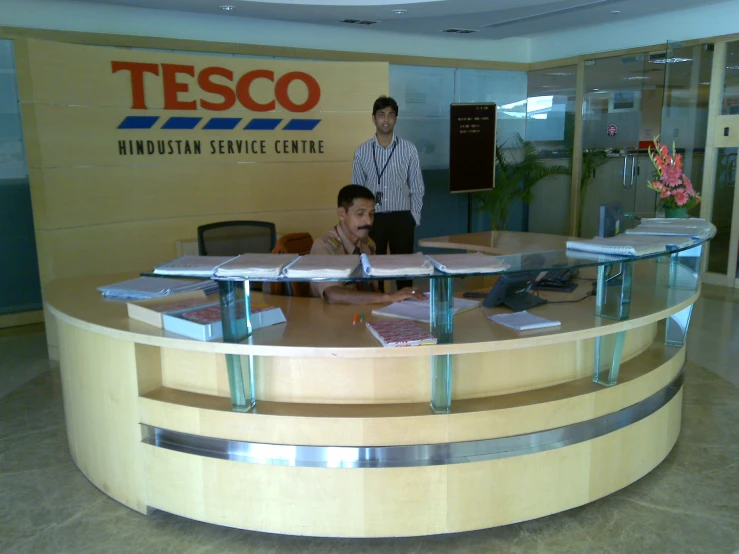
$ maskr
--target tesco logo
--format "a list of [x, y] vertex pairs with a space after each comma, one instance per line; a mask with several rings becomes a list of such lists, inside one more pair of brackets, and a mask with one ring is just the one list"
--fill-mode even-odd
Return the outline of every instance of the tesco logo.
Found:
[[[277, 103], [288, 111], [297, 113], [306, 112], [314, 108], [320, 100], [321, 92], [319, 85], [315, 78], [305, 72], [297, 71], [286, 73], [275, 80], [274, 71], [265, 69], [252, 70], [235, 79], [234, 72], [225, 68], [212, 66], [204, 68], [196, 74], [194, 66], [189, 65], [112, 61], [112, 72], [129, 71], [132, 94], [132, 109], [147, 110], [144, 75], [149, 74], [162, 78], [165, 110], [195, 110], [199, 108], [214, 111], [225, 111], [234, 106], [237, 100], [245, 109], [256, 112], [266, 112], [275, 110]], [[252, 98], [250, 90], [253, 83], [260, 78], [274, 83], [274, 99], [264, 103], [258, 102]], [[306, 86], [308, 93], [307, 98], [300, 105], [289, 97], [289, 86], [296, 81], [302, 82]], [[215, 102], [203, 99], [193, 100], [180, 100], [180, 94], [190, 93], [191, 88], [221, 97], [221, 101]]]

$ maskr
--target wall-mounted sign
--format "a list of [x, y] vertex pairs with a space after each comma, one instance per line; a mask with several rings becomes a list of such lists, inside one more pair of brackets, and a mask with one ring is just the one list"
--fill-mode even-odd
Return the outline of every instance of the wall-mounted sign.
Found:
[[616, 125], [614, 124], [609, 124], [607, 128], [607, 134], [609, 137], [613, 137], [617, 135], [618, 129]]
[[480, 103], [468, 104], [451, 104], [450, 117], [450, 193], [490, 190], [494, 187], [497, 113], [497, 106], [493, 103]]
[[[143, 158], [164, 158], [178, 163], [319, 161], [330, 162], [351, 159], [357, 146], [372, 134], [371, 109], [373, 100], [384, 92], [387, 69], [379, 64], [346, 64], [297, 60], [272, 60], [199, 56], [107, 48], [56, 46], [61, 50], [75, 51], [75, 57], [64, 58], [54, 53], [49, 61], [35, 56], [33, 67], [34, 102], [40, 106], [38, 124], [46, 128], [66, 129], [57, 144], [49, 145], [47, 164], [61, 166], [72, 160], [79, 165], [118, 164], [140, 164]], [[360, 81], [366, 84], [355, 91], [354, 83], [362, 70]], [[42, 49], [40, 43], [32, 43], [33, 51]]]

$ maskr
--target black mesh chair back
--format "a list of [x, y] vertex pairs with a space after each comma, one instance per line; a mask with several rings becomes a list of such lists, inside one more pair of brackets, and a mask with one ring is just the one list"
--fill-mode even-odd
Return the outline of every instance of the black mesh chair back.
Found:
[[259, 221], [225, 221], [198, 226], [198, 245], [199, 255], [214, 256], [228, 256], [246, 253], [271, 253], [276, 243], [276, 229], [274, 223]]

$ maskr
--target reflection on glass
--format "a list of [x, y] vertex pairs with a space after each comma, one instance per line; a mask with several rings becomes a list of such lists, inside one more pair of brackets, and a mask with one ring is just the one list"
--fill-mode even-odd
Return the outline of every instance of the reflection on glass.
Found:
[[[449, 106], [454, 101], [455, 91], [455, 68], [390, 65], [390, 94], [398, 103], [399, 115], [397, 124], [395, 129], [398, 135], [414, 144], [418, 150], [420, 166], [423, 170], [436, 169], [449, 169]], [[371, 114], [371, 104], [367, 109]]]
[[718, 152], [715, 187], [712, 214], [712, 221], [717, 229], [717, 234], [710, 246], [708, 262], [708, 272], [727, 274], [728, 266], [732, 213], [734, 198], [737, 155], [737, 148], [720, 148]]
[[[662, 111], [661, 138], [664, 143], [669, 145], [674, 141], [679, 152], [683, 154], [684, 172], [691, 180], [696, 190], [700, 192], [703, 187], [702, 181], [706, 140], [710, 81], [713, 56], [713, 46], [709, 44], [687, 47], [675, 47], [668, 45], [668, 59], [681, 59], [686, 61], [678, 64], [672, 63], [666, 64], [665, 93], [664, 103]], [[700, 206], [691, 209], [691, 215], [698, 216], [700, 212]]]
[[[580, 187], [580, 212], [578, 216], [578, 236], [591, 237], [598, 233], [599, 206], [613, 202], [620, 202], [625, 212], [640, 217], [654, 217], [657, 195], [645, 185], [654, 167], [645, 152], [647, 147], [659, 133], [663, 99], [666, 55], [662, 53], [621, 56], [591, 60], [585, 64], [583, 110], [583, 158]], [[633, 219], [627, 219], [627, 226], [633, 226]]]
[[[535, 144], [538, 149], [543, 166], [561, 165], [571, 167], [574, 133], [576, 82], [576, 65], [528, 72], [528, 97], [525, 103], [526, 131], [525, 138]], [[570, 176], [563, 175], [549, 178], [534, 187], [529, 212], [528, 227], [529, 231], [562, 235], [568, 235], [570, 191]]]
[[455, 89], [456, 97], [455, 101], [463, 103], [478, 102], [494, 102], [499, 106], [498, 113], [497, 139], [500, 145], [516, 134], [525, 137], [526, 114], [527, 76], [526, 72], [491, 70], [457, 69]]
[[727, 44], [726, 61], [726, 65], [724, 75], [724, 85], [722, 99], [722, 115], [735, 115], [739, 114], [739, 42], [731, 42]]

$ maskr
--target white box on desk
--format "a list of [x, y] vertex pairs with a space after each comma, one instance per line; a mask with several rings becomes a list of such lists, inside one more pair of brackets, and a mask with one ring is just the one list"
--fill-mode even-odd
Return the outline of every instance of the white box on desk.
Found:
[[142, 300], [127, 302], [127, 309], [128, 317], [159, 328], [163, 328], [163, 314], [170, 312], [181, 312], [212, 304], [212, 299], [208, 300], [205, 294], [202, 290], [195, 291]]
[[[223, 339], [223, 329], [221, 319], [207, 323], [202, 323], [185, 319], [181, 315], [195, 310], [189, 309], [162, 315], [163, 323], [165, 330], [199, 340], [204, 341]], [[260, 305], [252, 307], [251, 320], [253, 330], [286, 322], [286, 318], [279, 307]], [[221, 310], [218, 303], [201, 307]]]

